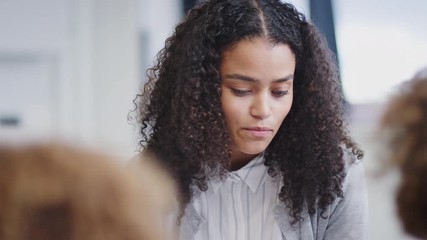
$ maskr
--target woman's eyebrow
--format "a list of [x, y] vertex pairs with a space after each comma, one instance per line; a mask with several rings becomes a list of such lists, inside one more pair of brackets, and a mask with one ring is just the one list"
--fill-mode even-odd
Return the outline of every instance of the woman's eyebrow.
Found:
[[[258, 82], [260, 81], [256, 78], [240, 74], [234, 73], [232, 74], [227, 74], [223, 77], [226, 78], [240, 80], [250, 82]], [[292, 74], [290, 74], [286, 76], [285, 77], [273, 80], [273, 82], [279, 82], [277, 83], [284, 82], [294, 79], [294, 75]]]
[[259, 82], [259, 80], [253, 77], [248, 76], [235, 73], [231, 74], [227, 74], [223, 77], [226, 78], [240, 80], [250, 82]]
[[275, 82], [279, 82], [277, 83], [289, 81], [294, 79], [294, 75], [292, 74], [290, 74], [285, 77], [274, 80], [272, 81]]

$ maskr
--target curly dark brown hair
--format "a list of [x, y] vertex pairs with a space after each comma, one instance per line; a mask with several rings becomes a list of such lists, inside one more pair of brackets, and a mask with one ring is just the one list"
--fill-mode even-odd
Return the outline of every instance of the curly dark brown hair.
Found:
[[142, 136], [140, 143], [142, 147], [157, 154], [170, 170], [177, 181], [183, 194], [184, 206], [194, 195], [197, 188], [203, 191], [207, 189], [207, 182], [214, 177], [224, 176], [230, 166], [230, 138], [227, 132], [220, 100], [221, 92], [220, 87], [221, 81], [218, 68], [221, 60], [222, 53], [241, 40], [262, 37], [273, 43], [288, 44], [296, 57], [296, 67], [294, 81], [294, 95], [293, 106], [274, 139], [265, 151], [265, 163], [271, 176], [281, 176], [283, 184], [279, 196], [289, 209], [289, 213], [296, 223], [301, 218], [304, 202], [308, 203], [310, 213], [314, 213], [317, 205], [323, 211], [338, 197], [343, 197], [342, 184], [344, 176], [343, 146], [360, 159], [363, 153], [349, 136], [345, 125], [343, 100], [335, 62], [323, 38], [314, 25], [310, 23], [290, 4], [275, 0], [217, 0], [203, 2], [189, 12], [184, 21], [177, 26], [173, 35], [166, 40], [165, 46], [158, 55], [158, 63], [147, 71], [148, 81], [144, 87], [143, 93], [136, 98], [138, 119]]
[[421, 75], [414, 77], [412, 81], [405, 83], [401, 93], [393, 98], [382, 118], [382, 130], [389, 133], [388, 138], [388, 159], [393, 165], [398, 166], [402, 177], [396, 198], [398, 214], [406, 231], [415, 236], [427, 239], [427, 231], [425, 224], [427, 221], [427, 123], [427, 69], [425, 69], [424, 76]]

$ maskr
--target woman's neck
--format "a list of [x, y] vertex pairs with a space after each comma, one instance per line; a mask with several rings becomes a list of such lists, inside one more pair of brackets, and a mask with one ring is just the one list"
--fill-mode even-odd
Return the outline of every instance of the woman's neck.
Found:
[[248, 154], [240, 153], [236, 154], [232, 153], [230, 160], [230, 171], [235, 171], [240, 169], [246, 165], [257, 156], [260, 154]]

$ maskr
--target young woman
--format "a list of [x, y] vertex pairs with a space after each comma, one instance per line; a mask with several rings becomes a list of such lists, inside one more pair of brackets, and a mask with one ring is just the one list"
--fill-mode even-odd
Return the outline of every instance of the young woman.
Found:
[[349, 136], [344, 124], [343, 103], [336, 67], [323, 38], [312, 24], [291, 5], [277, 0], [217, 0], [202, 2], [187, 15], [185, 20], [177, 26], [173, 35], [167, 39], [165, 47], [158, 55], [158, 63], [148, 71], [148, 81], [138, 99], [138, 110], [142, 145], [145, 150], [154, 153], [170, 171], [181, 190], [183, 215], [180, 219], [180, 239], [366, 239], [367, 202], [362, 165], [357, 163], [363, 154]]

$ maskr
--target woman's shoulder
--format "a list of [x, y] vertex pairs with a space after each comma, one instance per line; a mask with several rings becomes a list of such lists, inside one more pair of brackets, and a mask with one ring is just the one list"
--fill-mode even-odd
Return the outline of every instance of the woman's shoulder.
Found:
[[352, 153], [353, 152], [349, 149], [343, 149], [343, 158], [346, 176], [345, 176], [343, 185], [345, 186], [345, 185], [349, 184], [349, 182], [353, 181], [364, 180], [365, 179], [364, 170], [364, 165], [362, 159], [358, 159], [356, 155]]

